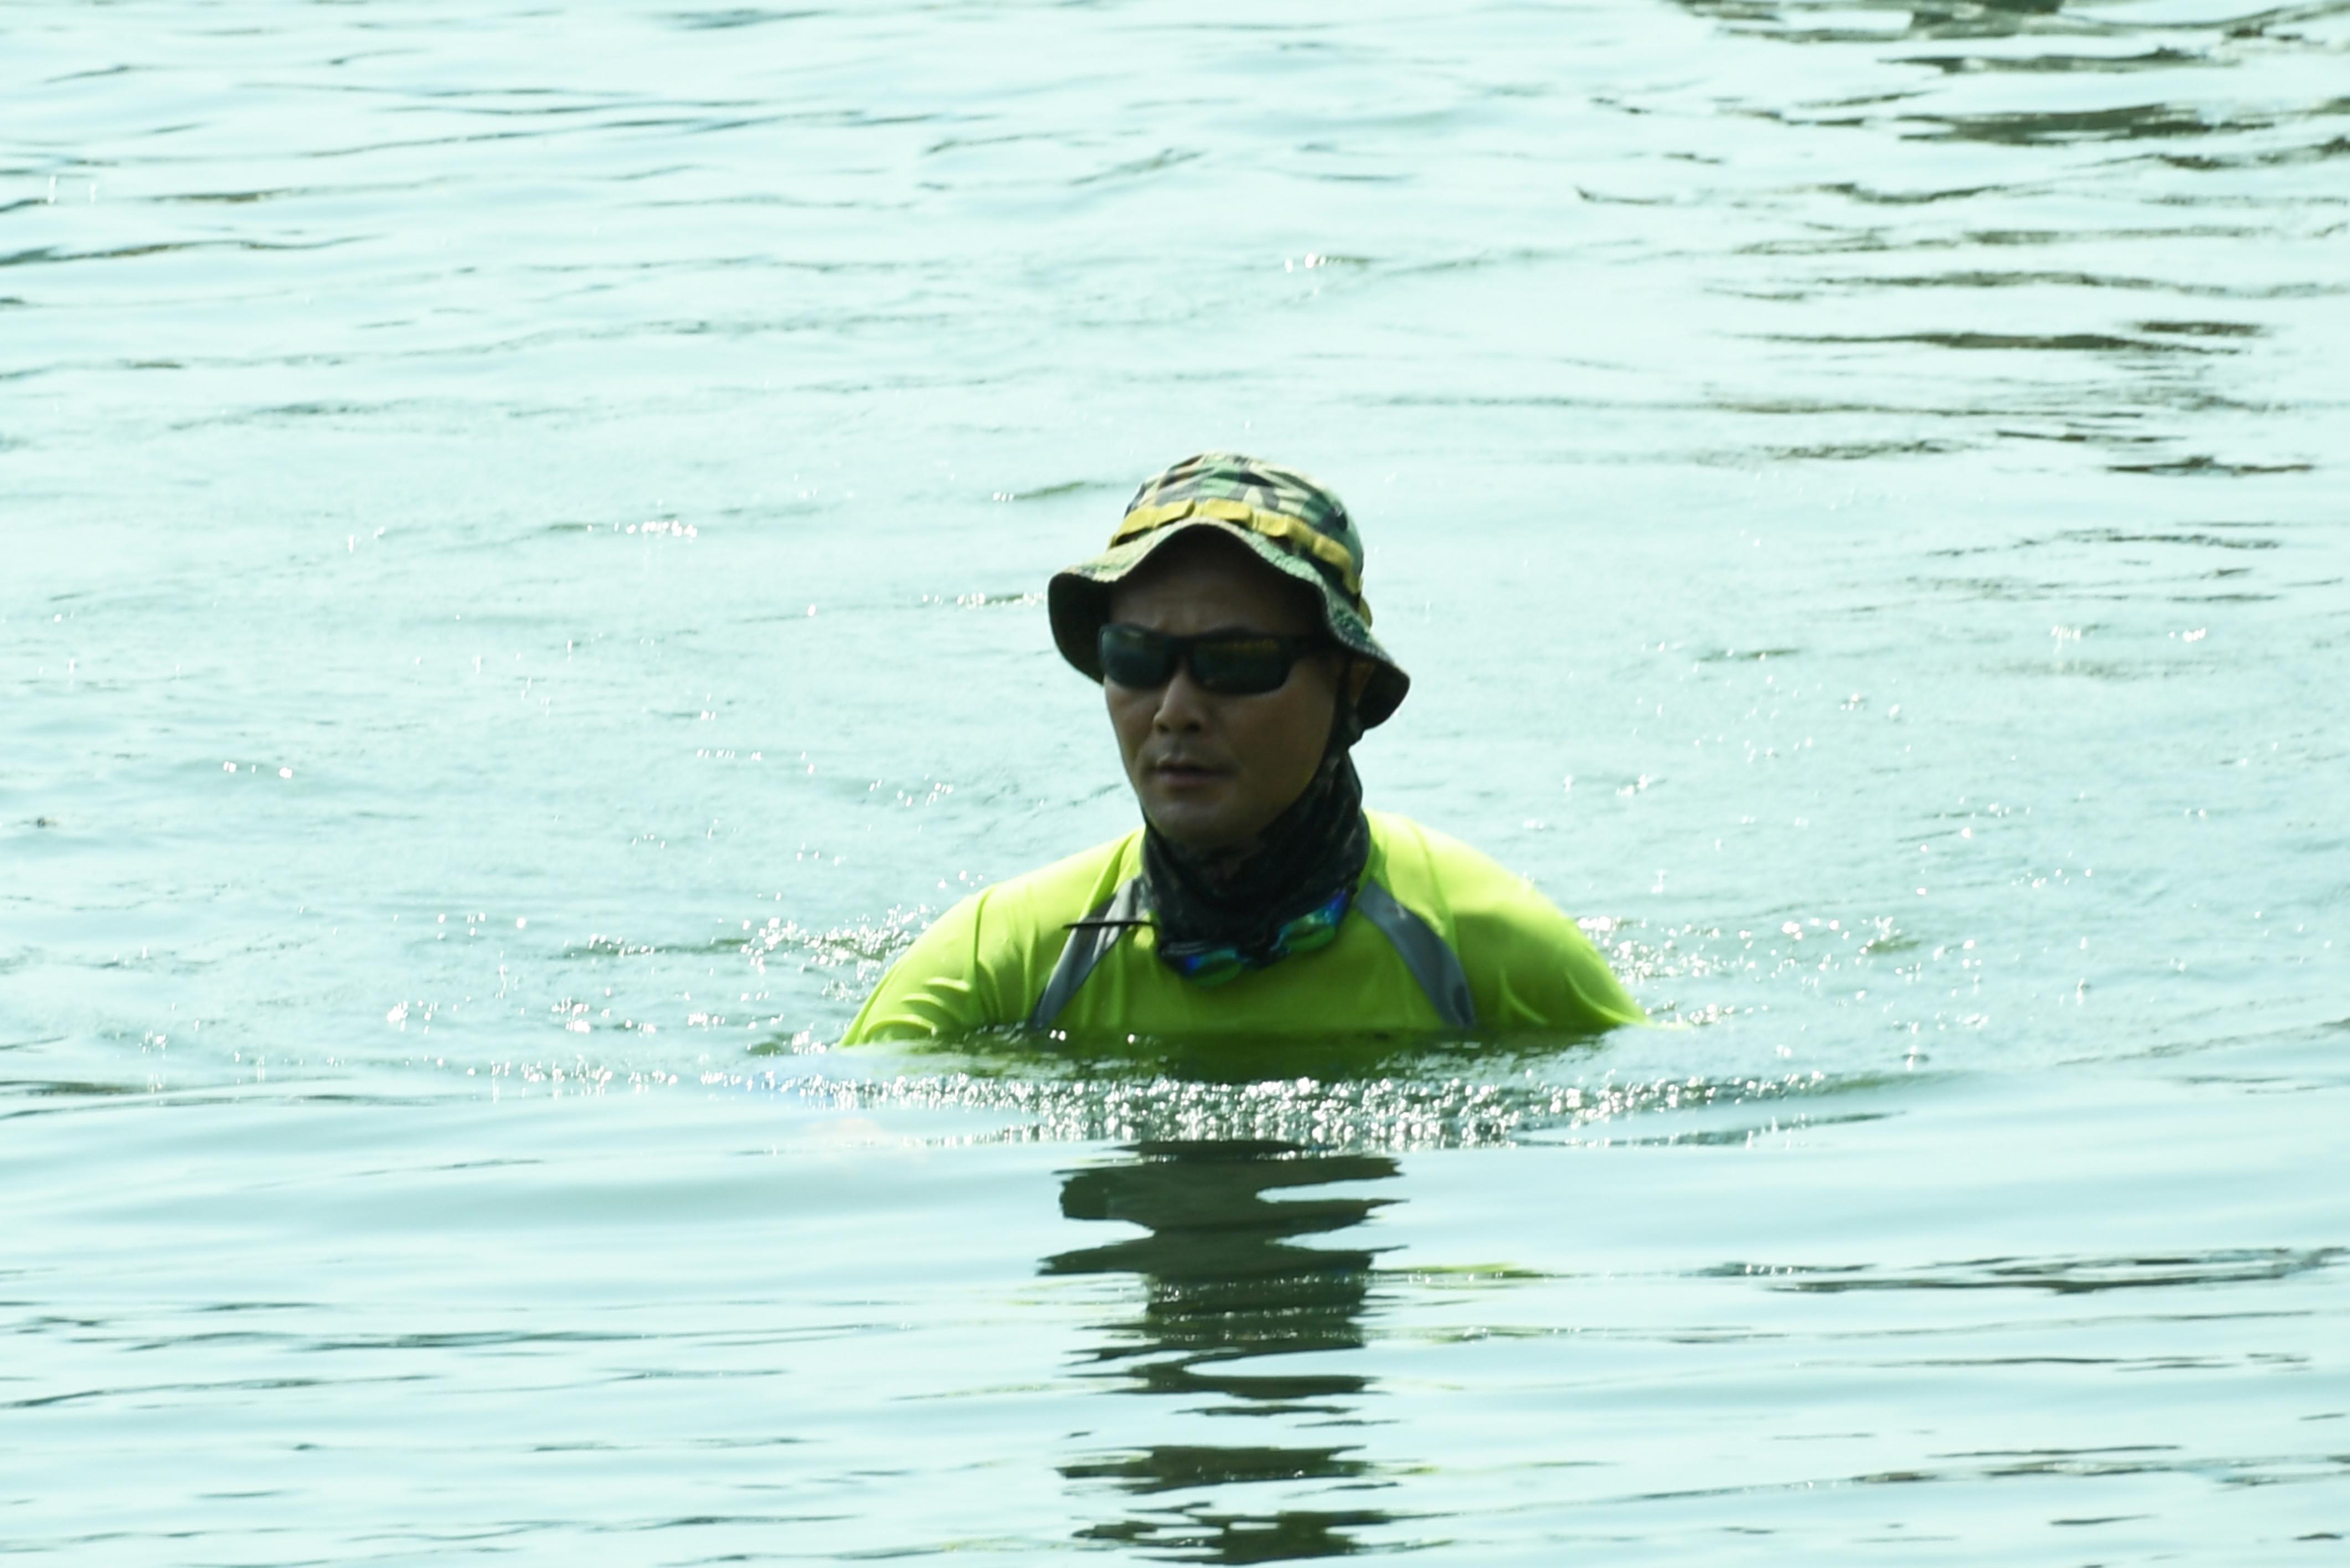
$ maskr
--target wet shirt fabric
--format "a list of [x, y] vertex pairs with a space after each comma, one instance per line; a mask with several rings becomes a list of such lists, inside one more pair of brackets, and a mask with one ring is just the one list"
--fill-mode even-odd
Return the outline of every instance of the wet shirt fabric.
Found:
[[[1451, 949], [1468, 981], [1479, 1036], [1529, 1031], [1594, 1032], [1647, 1019], [1582, 930], [1527, 882], [1467, 846], [1397, 815], [1372, 812], [1365, 885], [1382, 888]], [[1331, 943], [1209, 988], [1188, 981], [1158, 959], [1155, 931], [1139, 925], [1108, 948], [1054, 1019], [1052, 1028], [1079, 1037], [1340, 1034], [1363, 1031], [1442, 1033], [1446, 1025], [1428, 991], [1390, 937], [1363, 911], [1359, 898]], [[847, 1033], [843, 1043], [946, 1038], [1028, 1020], [1071, 939], [1071, 924], [1097, 914], [1143, 871], [1140, 829], [1035, 872], [993, 886], [954, 905], [885, 975]]]

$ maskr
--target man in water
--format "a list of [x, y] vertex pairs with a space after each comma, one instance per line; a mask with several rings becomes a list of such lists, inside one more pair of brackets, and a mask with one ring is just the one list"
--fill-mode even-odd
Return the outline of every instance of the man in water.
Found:
[[1360, 536], [1337, 496], [1297, 471], [1230, 453], [1204, 453], [1178, 463], [1141, 486], [1106, 552], [1052, 578], [1047, 603], [1055, 641], [1070, 665], [1098, 682], [1144, 824], [1126, 836], [970, 896], [945, 913], [885, 975], [850, 1027], [845, 1043], [949, 1037], [1003, 1025], [1082, 1037], [1412, 1033], [1464, 1039], [1526, 1030], [1591, 1032], [1646, 1019], [1576, 925], [1525, 882], [1470, 847], [1396, 815], [1365, 812], [1350, 748], [1402, 702], [1409, 678], [1370, 634]]

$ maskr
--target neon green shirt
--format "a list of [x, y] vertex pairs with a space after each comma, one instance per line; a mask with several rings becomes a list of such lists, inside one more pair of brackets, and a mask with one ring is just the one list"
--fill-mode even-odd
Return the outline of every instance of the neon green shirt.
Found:
[[[1473, 1002], [1476, 1036], [1523, 1031], [1592, 1032], [1648, 1020], [1580, 929], [1529, 884], [1469, 846], [1394, 814], [1372, 812], [1366, 883], [1376, 884], [1451, 950]], [[1447, 1024], [1430, 992], [1388, 932], [1365, 915], [1360, 893], [1332, 942], [1210, 988], [1197, 985], [1157, 960], [1154, 931], [1141, 926], [1108, 947], [1050, 1023], [1053, 1031], [1076, 1036], [1305, 1035], [1364, 1031], [1446, 1033]], [[1142, 831], [965, 898], [931, 926], [883, 977], [842, 1043], [940, 1039], [1028, 1021], [1070, 940], [1069, 923], [1095, 915], [1141, 871]]]

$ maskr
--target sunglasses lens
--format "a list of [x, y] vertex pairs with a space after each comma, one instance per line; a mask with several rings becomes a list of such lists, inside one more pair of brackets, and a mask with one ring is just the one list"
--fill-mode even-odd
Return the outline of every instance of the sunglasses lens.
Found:
[[1145, 691], [1165, 683], [1172, 675], [1176, 653], [1168, 638], [1128, 625], [1106, 625], [1099, 633], [1097, 647], [1103, 673], [1112, 683]]
[[1191, 652], [1191, 670], [1201, 686], [1210, 691], [1226, 694], [1259, 694], [1274, 691], [1285, 682], [1292, 661], [1281, 639], [1270, 638], [1232, 638], [1197, 643]]
[[1242, 635], [1198, 639], [1174, 638], [1128, 624], [1104, 625], [1098, 635], [1097, 650], [1104, 677], [1118, 686], [1148, 691], [1166, 684], [1187, 654], [1192, 678], [1203, 690], [1225, 695], [1253, 695], [1274, 691], [1286, 682], [1295, 657], [1295, 640], [1274, 637]]

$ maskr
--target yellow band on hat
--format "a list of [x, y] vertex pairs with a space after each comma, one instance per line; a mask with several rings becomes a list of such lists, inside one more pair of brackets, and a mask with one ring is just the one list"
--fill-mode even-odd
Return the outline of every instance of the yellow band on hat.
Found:
[[1237, 524], [1315, 557], [1338, 569], [1347, 593], [1360, 605], [1362, 588], [1359, 571], [1352, 556], [1343, 545], [1295, 518], [1258, 509], [1238, 501], [1222, 498], [1194, 498], [1159, 505], [1140, 507], [1127, 514], [1109, 543], [1114, 545], [1185, 518], [1197, 517]]

